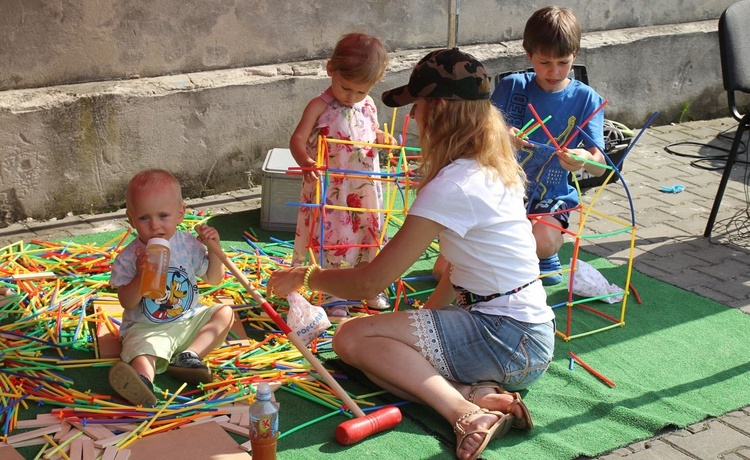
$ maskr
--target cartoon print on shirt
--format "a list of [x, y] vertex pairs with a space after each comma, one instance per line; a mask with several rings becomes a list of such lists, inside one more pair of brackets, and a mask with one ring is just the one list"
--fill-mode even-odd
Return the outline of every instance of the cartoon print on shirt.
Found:
[[183, 316], [189, 309], [193, 301], [197, 294], [197, 286], [191, 284], [184, 267], [170, 267], [167, 279], [167, 287], [165, 295], [159, 299], [143, 299], [143, 310], [145, 315], [152, 321], [158, 323], [171, 322]]

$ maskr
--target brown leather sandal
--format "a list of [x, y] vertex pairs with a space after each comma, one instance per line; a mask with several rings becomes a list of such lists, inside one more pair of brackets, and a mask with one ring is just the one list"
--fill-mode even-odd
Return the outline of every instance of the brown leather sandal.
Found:
[[507, 394], [512, 395], [513, 401], [508, 409], [509, 413], [511, 414], [516, 405], [521, 408], [523, 415], [522, 419], [516, 417], [513, 424], [513, 428], [530, 430], [534, 428], [534, 425], [529, 411], [518, 392], [508, 392], [501, 386], [495, 382], [489, 381], [483, 381], [471, 385], [471, 390], [467, 399], [468, 401], [478, 405], [475, 401], [476, 391], [480, 388], [488, 388], [492, 389], [499, 394]]
[[[460, 416], [454, 424], [454, 431], [458, 437], [456, 449], [456, 454], [458, 457], [458, 451], [467, 437], [476, 433], [485, 435], [483, 441], [470, 458], [470, 460], [474, 460], [480, 456], [490, 441], [497, 439], [505, 435], [513, 423], [514, 419], [512, 415], [503, 413], [498, 411], [490, 411], [481, 407], [480, 409], [466, 413]], [[487, 429], [479, 429], [468, 432], [461, 426], [461, 422], [470, 417], [478, 414], [486, 414], [498, 416], [498, 420]]]

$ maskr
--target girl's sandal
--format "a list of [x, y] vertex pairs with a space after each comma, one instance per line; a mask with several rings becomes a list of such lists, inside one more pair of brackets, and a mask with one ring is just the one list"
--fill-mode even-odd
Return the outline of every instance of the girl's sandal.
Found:
[[468, 401], [477, 404], [474, 400], [476, 396], [476, 391], [480, 388], [488, 388], [492, 389], [499, 394], [507, 394], [512, 395], [513, 401], [508, 408], [508, 413], [511, 413], [516, 406], [520, 407], [524, 417], [516, 418], [513, 424], [513, 428], [530, 430], [534, 428], [534, 425], [529, 411], [518, 392], [509, 392], [495, 382], [489, 381], [483, 381], [471, 385], [471, 390], [469, 394]]

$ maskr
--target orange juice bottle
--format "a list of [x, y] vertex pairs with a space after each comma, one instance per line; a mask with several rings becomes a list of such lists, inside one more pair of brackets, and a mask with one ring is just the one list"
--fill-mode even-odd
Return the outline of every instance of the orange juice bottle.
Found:
[[158, 299], [164, 296], [166, 292], [166, 284], [169, 265], [170, 249], [170, 245], [168, 240], [161, 238], [153, 238], [148, 241], [146, 248], [148, 256], [148, 262], [141, 276], [140, 292], [143, 297], [154, 299]]
[[258, 384], [254, 402], [250, 405], [250, 437], [253, 460], [276, 460], [276, 454], [277, 442], [279, 434], [278, 427], [278, 416], [279, 404], [273, 401], [273, 394], [268, 383], [262, 382]]

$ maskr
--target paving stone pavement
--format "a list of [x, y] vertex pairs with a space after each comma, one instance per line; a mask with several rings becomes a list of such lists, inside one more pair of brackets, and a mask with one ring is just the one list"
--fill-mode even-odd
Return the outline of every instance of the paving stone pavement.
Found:
[[[649, 127], [623, 162], [622, 174], [631, 196], [637, 224], [633, 268], [653, 277], [750, 314], [750, 213], [748, 209], [748, 171], [745, 164], [735, 165], [711, 238], [704, 238], [703, 233], [722, 170], [705, 170], [694, 166], [723, 167], [723, 162], [713, 158], [727, 153], [714, 147], [729, 149], [737, 124], [730, 118]], [[750, 459], [750, 405], [716, 418], [707, 419], [683, 429], [667, 430], [653, 438], [618, 449], [596, 458], [603, 460], [626, 458], [630, 460], [735, 459]], [[127, 228], [123, 210], [107, 214], [72, 216], [53, 221], [16, 223], [0, 230], [0, 246], [21, 240], [57, 238]], [[186, 201], [190, 208], [210, 210], [215, 214], [242, 211], [261, 207], [261, 188], [254, 188]], [[604, 186], [597, 200], [597, 209], [605, 210], [608, 215], [630, 222], [631, 208], [626, 190], [620, 183]], [[587, 240], [582, 247], [615, 263], [626, 263], [630, 247], [630, 235], [625, 233], [609, 238]], [[612, 232], [612, 220], [591, 218], [586, 224], [592, 233]], [[670, 187], [684, 185], [681, 193], [662, 192], [660, 187]], [[584, 200], [591, 200], [600, 189], [594, 188], [584, 192]], [[665, 151], [668, 146], [680, 155]], [[748, 155], [741, 155], [739, 159], [746, 162]]]

